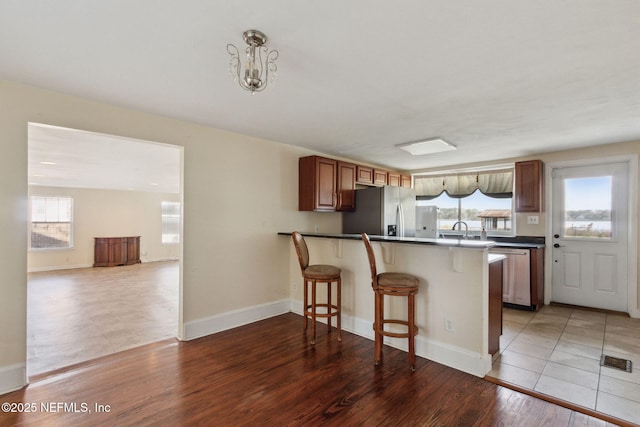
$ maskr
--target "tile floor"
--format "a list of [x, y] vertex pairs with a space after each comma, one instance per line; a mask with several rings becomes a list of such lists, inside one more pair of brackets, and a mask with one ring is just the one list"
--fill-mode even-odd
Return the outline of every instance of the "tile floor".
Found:
[[107, 268], [90, 268], [31, 273], [28, 277], [27, 330], [27, 374], [31, 376], [134, 347], [177, 336], [178, 322], [178, 283], [179, 266], [177, 261], [168, 261]]
[[[640, 424], [640, 320], [618, 315], [554, 306], [545, 306], [538, 313], [508, 309], [503, 310], [503, 333], [500, 344], [500, 356], [495, 361], [489, 376], [625, 420]], [[600, 358], [603, 353], [610, 356], [632, 360], [632, 373], [600, 366]]]

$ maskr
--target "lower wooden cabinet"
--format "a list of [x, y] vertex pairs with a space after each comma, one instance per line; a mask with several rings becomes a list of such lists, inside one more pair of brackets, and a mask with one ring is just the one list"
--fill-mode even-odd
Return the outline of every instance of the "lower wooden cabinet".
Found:
[[502, 334], [502, 309], [503, 287], [503, 260], [498, 260], [489, 264], [489, 307], [488, 314], [489, 318], [488, 345], [489, 354], [493, 355], [499, 351], [500, 345], [500, 337]]
[[107, 267], [136, 264], [141, 262], [140, 257], [140, 236], [133, 236], [129, 237], [121, 237], [95, 238], [94, 251], [94, 267]]

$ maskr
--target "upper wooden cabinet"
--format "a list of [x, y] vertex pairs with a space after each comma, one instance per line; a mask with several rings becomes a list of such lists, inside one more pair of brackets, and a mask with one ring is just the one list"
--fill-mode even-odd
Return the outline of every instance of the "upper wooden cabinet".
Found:
[[299, 211], [336, 211], [337, 196], [336, 194], [337, 186], [337, 161], [332, 159], [325, 158], [317, 156], [307, 156], [299, 159]]
[[357, 168], [355, 164], [339, 161], [337, 162], [337, 201], [336, 210], [341, 211], [351, 211], [355, 210], [355, 192], [356, 174]]
[[358, 183], [368, 185], [373, 185], [374, 181], [373, 168], [364, 166], [357, 165], [356, 182]]
[[299, 159], [299, 211], [346, 211], [355, 209], [355, 189], [356, 165], [318, 156], [307, 156]]
[[355, 211], [355, 196], [356, 184], [369, 185], [391, 185], [411, 188], [411, 177], [394, 172], [318, 156], [299, 157], [299, 211], [322, 211], [326, 212], [341, 211]]
[[412, 188], [412, 181], [411, 176], [407, 175], [402, 175], [398, 173], [392, 172], [388, 172], [388, 185], [393, 186], [399, 186], [407, 188]]
[[412, 180], [410, 175], [401, 175], [400, 173], [388, 171], [380, 169], [376, 169], [366, 166], [356, 165], [356, 183], [366, 185], [381, 185], [400, 186], [408, 188], [412, 188]]
[[543, 209], [543, 163], [539, 160], [530, 160], [532, 161], [516, 162], [515, 167], [515, 186], [516, 212], [541, 212]]
[[378, 169], [374, 169], [374, 185], [387, 185], [388, 183], [388, 172], [385, 170]]
[[399, 173], [392, 172], [388, 172], [388, 185], [393, 186], [400, 186], [401, 182], [401, 177]]

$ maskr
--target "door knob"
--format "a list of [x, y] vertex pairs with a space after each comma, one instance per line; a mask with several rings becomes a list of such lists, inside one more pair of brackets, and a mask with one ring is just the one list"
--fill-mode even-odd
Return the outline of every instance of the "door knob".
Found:
[[554, 248], [558, 248], [561, 246], [557, 243], [553, 245]]
[[558, 234], [554, 234], [554, 238], [558, 238], [561, 236]]

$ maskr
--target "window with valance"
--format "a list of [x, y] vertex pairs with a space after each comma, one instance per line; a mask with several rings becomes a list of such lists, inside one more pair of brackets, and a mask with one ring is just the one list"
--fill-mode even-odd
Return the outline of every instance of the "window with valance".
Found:
[[452, 173], [440, 175], [418, 175], [414, 176], [414, 186], [418, 199], [427, 200], [433, 199], [439, 196], [444, 192], [450, 197], [455, 198], [463, 198], [469, 196], [478, 190], [487, 196], [495, 198], [512, 198], [513, 194], [513, 187], [514, 173], [513, 169], [501, 169], [484, 171]]

